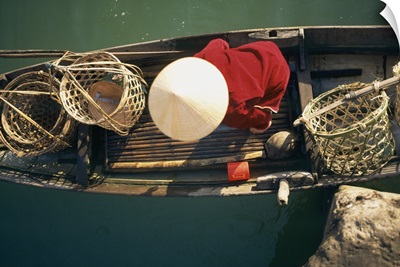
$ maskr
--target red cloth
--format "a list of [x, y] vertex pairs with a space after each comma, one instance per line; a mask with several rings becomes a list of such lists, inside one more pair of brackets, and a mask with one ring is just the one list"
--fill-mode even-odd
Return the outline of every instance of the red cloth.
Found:
[[290, 75], [290, 71], [287, 63], [280, 50], [274, 43], [267, 41], [260, 41], [244, 45], [234, 48], [230, 48], [228, 43], [221, 39], [214, 39], [203, 50], [193, 56], [204, 59], [216, 66], [224, 76], [228, 86], [229, 94], [229, 106], [225, 117], [223, 123], [231, 127], [246, 129], [252, 127], [259, 129], [264, 129], [270, 126], [272, 118], [271, 112], [278, 112], [279, 106], [286, 89]]

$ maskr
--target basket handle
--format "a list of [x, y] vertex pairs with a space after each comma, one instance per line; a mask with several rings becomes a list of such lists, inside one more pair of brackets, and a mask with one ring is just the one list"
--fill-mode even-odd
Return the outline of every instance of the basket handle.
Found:
[[371, 84], [371, 85], [347, 94], [342, 99], [338, 100], [323, 108], [322, 108], [309, 116], [307, 118], [301, 117], [297, 119], [293, 122], [293, 126], [296, 127], [300, 125], [301, 124], [303, 124], [308, 120], [324, 113], [353, 99], [364, 95], [374, 91], [378, 91], [380, 89], [386, 89], [389, 87], [397, 84], [400, 83], [400, 75], [398, 75], [391, 78], [381, 81], [377, 81]]

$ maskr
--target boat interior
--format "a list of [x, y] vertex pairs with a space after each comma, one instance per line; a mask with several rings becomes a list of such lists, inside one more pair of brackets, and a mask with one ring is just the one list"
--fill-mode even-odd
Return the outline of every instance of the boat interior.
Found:
[[[118, 190], [124, 191], [123, 185], [145, 185], [148, 189], [141, 189], [140, 194], [152, 194], [151, 190], [155, 185], [174, 186], [184, 188], [192, 186], [232, 186], [227, 177], [227, 162], [246, 161], [250, 164], [250, 181], [233, 183], [238, 186], [254, 181], [261, 176], [284, 171], [306, 171], [313, 174], [315, 181], [310, 187], [325, 183], [333, 179], [336, 183], [348, 183], [348, 179], [333, 174], [324, 168], [312, 151], [313, 141], [302, 126], [293, 127], [293, 121], [299, 117], [310, 100], [322, 93], [341, 85], [357, 82], [370, 83], [376, 80], [392, 77], [392, 68], [399, 60], [396, 46], [382, 47], [377, 44], [361, 45], [347, 35], [348, 40], [336, 40], [335, 38], [345, 38], [338, 33], [316, 39], [321, 43], [307, 42], [307, 33], [298, 30], [282, 31], [266, 31], [244, 32], [240, 35], [218, 34], [194, 38], [182, 38], [173, 42], [164, 41], [163, 45], [170, 45], [177, 53], [120, 56], [121, 61], [138, 66], [143, 72], [144, 78], [149, 86], [160, 71], [169, 63], [179, 58], [192, 55], [203, 47], [210, 40], [216, 38], [225, 38], [233, 47], [250, 41], [268, 40], [277, 42], [286, 58], [291, 71], [289, 84], [278, 113], [274, 114], [271, 128], [263, 134], [253, 134], [246, 130], [240, 130], [221, 125], [212, 134], [198, 141], [186, 142], [173, 140], [161, 133], [152, 120], [147, 109], [125, 137], [96, 126], [79, 124], [75, 140], [71, 147], [59, 152], [34, 157], [20, 158], [4, 148], [0, 153], [1, 174], [11, 180], [19, 179], [21, 183], [70, 188], [85, 188], [90, 187], [95, 192], [98, 185], [120, 186]], [[286, 130], [294, 131], [299, 137], [299, 144], [295, 153], [287, 159], [269, 159], [265, 151], [265, 142], [275, 133]], [[396, 153], [390, 163], [378, 173], [386, 173], [390, 176], [397, 172], [399, 160]], [[396, 92], [394, 87], [387, 90], [393, 108]], [[133, 48], [126, 46], [106, 50], [112, 52], [123, 52]], [[138, 47], [138, 51], [145, 48], [159, 50], [158, 43]], [[16, 74], [9, 74], [4, 77], [9, 80]], [[397, 131], [397, 124], [393, 126], [393, 131]]]

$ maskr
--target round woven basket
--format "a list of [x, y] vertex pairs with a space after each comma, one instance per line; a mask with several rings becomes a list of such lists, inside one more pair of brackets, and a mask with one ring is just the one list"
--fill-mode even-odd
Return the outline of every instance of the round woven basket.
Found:
[[78, 121], [87, 124], [100, 126], [106, 129], [114, 131], [121, 135], [126, 135], [131, 127], [135, 124], [143, 112], [145, 105], [145, 95], [143, 87], [147, 85], [143, 78], [140, 69], [132, 65], [121, 63], [115, 56], [110, 53], [100, 51], [94, 53], [84, 54], [69, 66], [64, 66], [56, 65], [57, 68], [64, 73], [60, 87], [60, 97], [64, 107], [68, 113]]
[[384, 166], [394, 153], [394, 140], [390, 129], [389, 120], [387, 112], [388, 102], [388, 98], [384, 91], [377, 93], [373, 92], [357, 98], [334, 108], [320, 115], [313, 117], [309, 117], [315, 112], [329, 105], [338, 100], [343, 99], [346, 94], [352, 91], [365, 87], [367, 85], [360, 83], [353, 83], [355, 84], [343, 85], [322, 94], [309, 103], [303, 112], [302, 119], [306, 127], [314, 138], [319, 149], [322, 158], [327, 168], [337, 174], [349, 176], [358, 176], [372, 173]]
[[72, 138], [75, 131], [76, 123], [63, 109], [58, 98], [59, 81], [48, 74], [44, 72], [29, 72], [18, 77], [7, 85], [0, 97], [4, 103], [1, 118], [2, 127], [0, 133], [0, 138], [7, 147], [19, 156], [35, 156], [50, 152], [58, 151], [67, 147]]

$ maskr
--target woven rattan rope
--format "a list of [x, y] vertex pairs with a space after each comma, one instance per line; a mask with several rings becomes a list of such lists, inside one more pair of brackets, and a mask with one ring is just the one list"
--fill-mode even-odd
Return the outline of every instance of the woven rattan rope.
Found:
[[365, 87], [363, 83], [355, 83], [353, 84], [340, 86], [314, 99], [305, 109], [302, 115], [306, 126], [314, 138], [327, 168], [336, 173], [343, 175], [352, 175], [357, 176], [367, 173], [371, 173], [382, 167], [389, 160], [393, 154], [394, 148], [394, 142], [392, 134], [389, 128], [389, 120], [387, 112], [388, 100], [385, 91], [372, 93], [357, 98], [309, 120], [308, 116], [331, 103], [336, 101], [353, 90]]
[[[142, 113], [145, 105], [145, 96], [142, 87], [147, 85], [143, 78], [141, 70], [136, 66], [120, 62], [116, 57], [109, 53], [100, 51], [95, 53], [83, 54], [71, 65], [63, 66], [57, 62], [55, 63], [56, 69], [60, 70], [64, 75], [61, 84], [60, 96], [64, 107], [69, 114], [79, 121], [86, 124], [95, 124], [105, 128], [116, 132], [121, 135], [126, 135], [131, 127], [134, 125]], [[113, 113], [106, 112], [90, 95], [89, 90], [91, 86], [97, 82], [102, 81], [106, 75], [114, 75], [122, 77], [122, 93], [118, 104]], [[66, 53], [66, 58], [77, 58], [76, 54]], [[100, 119], [97, 114], [101, 114]], [[61, 62], [66, 59], [58, 60]]]
[[0, 90], [0, 93], [16, 94], [25, 95], [48, 95], [50, 96], [55, 94], [51, 92], [43, 92], [27, 91], [22, 91], [18, 90], [10, 91], [4, 90]]

